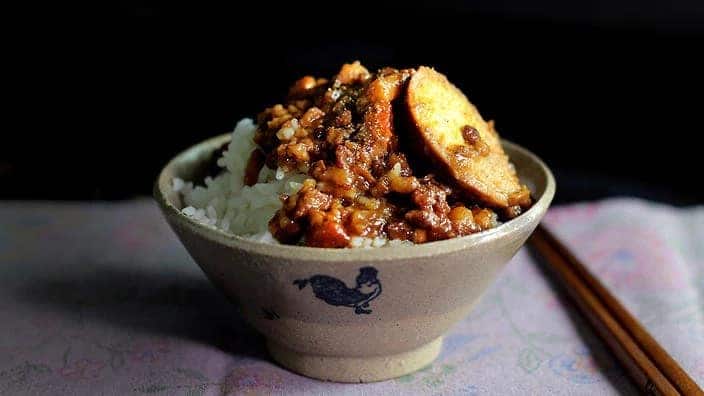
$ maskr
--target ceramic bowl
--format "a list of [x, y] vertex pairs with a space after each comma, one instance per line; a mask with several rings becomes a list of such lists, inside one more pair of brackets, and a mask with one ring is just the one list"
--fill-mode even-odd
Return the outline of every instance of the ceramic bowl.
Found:
[[155, 185], [154, 195], [166, 219], [193, 258], [210, 280], [238, 305], [245, 320], [265, 336], [270, 354], [281, 365], [306, 376], [340, 382], [371, 382], [402, 376], [430, 364], [440, 352], [443, 336], [451, 326], [467, 316], [499, 272], [524, 243], [546, 212], [554, 194], [555, 183], [551, 172], [539, 158], [515, 144], [503, 141], [504, 148], [514, 164], [521, 179], [534, 192], [535, 202], [533, 207], [518, 217], [491, 230], [464, 237], [418, 245], [364, 249], [329, 249], [269, 244], [253, 241], [204, 226], [179, 213], [182, 205], [179, 195], [171, 189], [172, 177], [197, 181], [211, 160], [214, 150], [230, 139], [230, 134], [209, 139], [186, 150], [171, 160], [161, 172]]

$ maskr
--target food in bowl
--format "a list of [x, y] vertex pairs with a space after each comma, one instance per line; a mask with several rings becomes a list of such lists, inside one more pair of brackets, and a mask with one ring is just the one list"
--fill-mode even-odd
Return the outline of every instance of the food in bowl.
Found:
[[343, 66], [331, 80], [305, 76], [293, 84], [284, 103], [269, 107], [259, 114], [255, 123], [248, 118], [239, 122], [230, 141], [217, 156], [218, 173], [205, 179], [201, 187], [174, 177], [173, 189], [180, 192], [186, 205], [181, 212], [209, 226], [262, 241], [329, 248], [374, 247], [437, 241], [481, 232], [518, 216], [532, 204], [530, 191], [519, 179], [502, 146], [492, 121], [486, 122], [460, 90], [432, 68], [402, 69], [383, 68], [374, 74], [357, 62]]
[[[322, 249], [261, 243], [222, 230], [219, 224], [223, 217], [205, 206], [196, 209], [211, 225], [205, 226], [184, 214], [184, 195], [174, 190], [174, 180], [202, 180], [214, 164], [213, 158], [236, 158], [237, 151], [254, 147], [255, 126], [252, 121], [239, 124], [237, 133], [248, 133], [250, 146], [227, 146], [232, 137], [228, 134], [217, 136], [196, 144], [171, 159], [161, 171], [154, 186], [154, 196], [167, 221], [193, 259], [212, 282], [236, 304], [243, 318], [263, 335], [272, 358], [287, 369], [318, 379], [347, 382], [369, 382], [398, 377], [428, 366], [440, 354], [443, 335], [469, 313], [503, 267], [520, 248], [545, 214], [554, 195], [555, 183], [550, 171], [538, 157], [511, 142], [503, 141], [502, 146], [513, 162], [522, 181], [530, 187], [534, 201], [529, 210], [496, 228], [465, 237], [418, 244], [410, 248], [404, 245], [379, 249]], [[208, 181], [207, 188], [190, 188], [194, 194], [210, 194], [210, 200], [218, 195], [217, 187], [226, 199], [246, 202], [248, 212], [232, 212], [230, 219], [237, 219], [235, 214], [248, 213], [235, 227], [255, 229], [258, 220], [262, 230], [267, 230], [269, 220], [283, 205], [276, 199], [279, 190], [285, 190], [293, 175], [272, 179], [272, 183], [244, 187], [243, 172], [231, 172], [227, 169]], [[248, 160], [246, 156], [243, 161], [221, 160], [226, 168], [245, 170]], [[241, 183], [238, 190], [230, 190], [228, 186], [232, 181]], [[180, 192], [190, 189], [181, 182]], [[253, 217], [266, 211], [265, 216]]]

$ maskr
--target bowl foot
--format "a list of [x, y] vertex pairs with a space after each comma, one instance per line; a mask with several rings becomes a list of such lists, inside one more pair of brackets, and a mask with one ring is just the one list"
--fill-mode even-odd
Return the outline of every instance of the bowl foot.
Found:
[[311, 355], [292, 350], [274, 341], [267, 340], [267, 347], [273, 359], [286, 368], [303, 375], [314, 378], [329, 381], [353, 383], [361, 383], [385, 380], [402, 376], [420, 369], [428, 365], [439, 355], [442, 345], [442, 336], [431, 342], [413, 350], [393, 355], [364, 357], [343, 357]]

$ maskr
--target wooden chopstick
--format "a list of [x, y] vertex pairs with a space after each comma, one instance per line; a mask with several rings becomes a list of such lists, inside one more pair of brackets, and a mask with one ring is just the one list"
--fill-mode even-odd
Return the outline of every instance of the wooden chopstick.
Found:
[[540, 224], [531, 237], [531, 242], [537, 252], [544, 257], [549, 268], [556, 274], [578, 306], [601, 337], [622, 363], [635, 381], [646, 393], [668, 395], [704, 395], [703, 391], [626, 309], [551, 232]]

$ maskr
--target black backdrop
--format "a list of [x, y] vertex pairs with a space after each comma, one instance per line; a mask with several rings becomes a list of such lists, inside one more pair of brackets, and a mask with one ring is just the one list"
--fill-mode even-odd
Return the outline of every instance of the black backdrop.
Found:
[[174, 153], [201, 139], [230, 130], [239, 118], [251, 115], [282, 98], [289, 84], [303, 74], [332, 75], [341, 63], [357, 59], [369, 67], [431, 65], [447, 75], [476, 104], [485, 117], [495, 119], [500, 134], [535, 151], [555, 170], [559, 184], [557, 200], [563, 202], [617, 195], [634, 195], [679, 204], [704, 202], [701, 174], [702, 94], [704, 74], [704, 7], [701, 1], [671, 3], [618, 1], [577, 6], [569, 2], [547, 1], [460, 2], [434, 1], [432, 5], [418, 5], [407, 2], [379, 3], [364, 1], [313, 5], [292, 2], [283, 7], [264, 2], [223, 6], [176, 5], [169, 3], [131, 2], [93, 9], [32, 13], [36, 28], [23, 30], [32, 40], [14, 42], [20, 64], [15, 82], [20, 88], [14, 102], [21, 105], [17, 126], [6, 125], [0, 160], [0, 198], [61, 199], [121, 199], [150, 193], [151, 184], [159, 169]]

